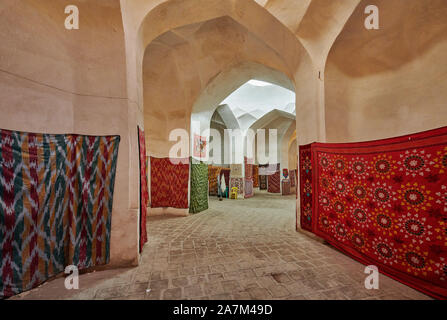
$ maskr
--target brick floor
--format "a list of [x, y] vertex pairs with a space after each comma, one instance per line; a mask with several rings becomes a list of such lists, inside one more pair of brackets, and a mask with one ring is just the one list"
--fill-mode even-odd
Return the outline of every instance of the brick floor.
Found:
[[274, 195], [257, 192], [253, 198], [245, 200], [225, 200], [220, 202], [215, 198], [210, 198], [210, 210], [187, 217], [151, 217], [148, 221], [148, 242], [145, 246], [139, 267], [128, 269], [100, 271], [80, 276], [80, 289], [67, 291], [64, 287], [64, 278], [49, 281], [40, 287], [12, 298], [17, 299], [202, 299], [298, 299], [428, 299], [430, 298], [381, 274], [379, 290], [367, 290], [364, 286], [364, 266], [330, 247], [303, 234], [295, 231], [295, 197]]

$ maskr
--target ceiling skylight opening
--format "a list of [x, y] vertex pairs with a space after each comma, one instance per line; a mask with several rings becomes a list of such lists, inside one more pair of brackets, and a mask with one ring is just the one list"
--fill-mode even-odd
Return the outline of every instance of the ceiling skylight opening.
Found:
[[270, 83], [258, 80], [252, 80], [254, 79], [250, 80], [249, 79], [248, 83], [254, 86], [260, 86], [262, 87], [267, 86], [271, 86], [272, 84]]

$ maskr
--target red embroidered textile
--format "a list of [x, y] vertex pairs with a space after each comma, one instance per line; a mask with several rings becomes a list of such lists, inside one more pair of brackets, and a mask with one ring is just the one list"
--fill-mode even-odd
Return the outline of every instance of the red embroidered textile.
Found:
[[313, 198], [312, 229], [315, 234], [323, 238], [335, 247], [361, 262], [368, 265], [376, 265], [382, 273], [436, 298], [447, 298], [447, 155], [447, 127], [406, 136], [369, 142], [345, 144], [312, 144]]
[[[301, 228], [308, 231], [312, 231], [312, 173], [311, 150], [311, 144], [299, 146], [299, 150], [300, 186], [300, 217], [299, 221], [300, 221]], [[298, 221], [298, 215], [296, 220]], [[298, 229], [298, 222], [297, 226]]]
[[145, 137], [144, 131], [143, 131], [138, 127], [139, 144], [140, 162], [140, 252], [142, 252], [143, 247], [147, 240], [146, 217], [147, 213], [148, 199], [149, 201], [148, 186], [147, 175], [146, 160]]
[[151, 207], [155, 208], [159, 207], [188, 208], [188, 191], [189, 169], [189, 159], [172, 159], [173, 161], [169, 158], [159, 158], [151, 157], [151, 166], [150, 170], [151, 174]]

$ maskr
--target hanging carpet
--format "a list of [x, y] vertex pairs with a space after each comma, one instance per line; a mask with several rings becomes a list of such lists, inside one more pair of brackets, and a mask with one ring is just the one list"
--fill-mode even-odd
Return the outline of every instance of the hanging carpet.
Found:
[[191, 179], [190, 202], [190, 213], [197, 213], [208, 209], [208, 165], [204, 163], [191, 163]]
[[376, 265], [380, 271], [399, 281], [436, 298], [447, 299], [447, 174], [447, 127], [402, 137], [361, 143], [341, 144], [326, 144], [316, 143], [311, 145], [312, 180], [313, 188], [312, 232], [348, 255], [366, 265]]
[[146, 167], [147, 163], [145, 143], [145, 137], [144, 132], [138, 127], [139, 146], [140, 166], [140, 242], [140, 252], [142, 252], [143, 247], [147, 240], [147, 230], [146, 223], [147, 209], [149, 197], [148, 192], [148, 182], [147, 169]]
[[107, 264], [110, 256], [111, 217], [112, 212], [114, 185], [120, 136], [99, 137], [70, 134], [60, 135], [25, 133], [0, 129], [0, 298], [8, 297], [36, 287], [51, 277], [63, 272], [68, 265], [74, 265], [81, 269]]
[[259, 186], [259, 167], [258, 165], [254, 165], [253, 168], [253, 186], [254, 188], [258, 188]]
[[151, 208], [168, 207], [183, 209], [188, 208], [188, 192], [189, 170], [189, 158], [178, 158], [174, 159], [166, 158], [159, 158], [151, 157], [150, 163], [151, 183]]
[[216, 196], [218, 195], [218, 180], [220, 176], [221, 167], [209, 165], [208, 167], [208, 171], [209, 191], [209, 195]]
[[281, 189], [280, 182], [281, 184], [280, 177], [280, 168], [278, 163], [276, 166], [272, 165], [270, 165], [269, 170], [270, 173], [272, 169], [272, 168], [276, 168], [276, 171], [268, 176], [268, 184], [267, 182], [268, 192], [271, 193], [281, 193]]

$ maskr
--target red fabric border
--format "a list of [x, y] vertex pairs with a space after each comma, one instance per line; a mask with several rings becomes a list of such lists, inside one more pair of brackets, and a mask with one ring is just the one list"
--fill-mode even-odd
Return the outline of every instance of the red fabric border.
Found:
[[[334, 144], [316, 143], [312, 144], [312, 166], [313, 170], [312, 181], [312, 189], [314, 190], [312, 212], [313, 211], [312, 221], [313, 219], [312, 230], [317, 236], [321, 237], [338, 249], [360, 262], [366, 265], [375, 265], [379, 267], [379, 271], [391, 277], [396, 280], [438, 299], [447, 299], [447, 283], [443, 286], [411, 274], [403, 272], [389, 265], [382, 263], [373, 257], [368, 256], [349, 246], [342, 243], [321, 230], [318, 223], [320, 215], [318, 199], [320, 190], [318, 174], [319, 172], [318, 153], [349, 156], [360, 155], [386, 154], [386, 152], [392, 152], [414, 150], [417, 148], [439, 146], [447, 146], [447, 126], [410, 135], [374, 141], [354, 143]], [[447, 234], [441, 242], [447, 243]], [[440, 177], [445, 181], [445, 174]], [[445, 255], [444, 250], [438, 255]], [[444, 214], [444, 220], [446, 220], [445, 212]]]
[[[313, 208], [312, 204], [313, 200], [312, 191], [312, 168], [311, 163], [305, 161], [306, 157], [311, 159], [312, 155], [311, 149], [312, 144], [307, 145], [299, 146], [299, 175], [300, 209], [300, 218], [297, 212], [297, 231], [298, 229], [298, 221], [300, 221], [301, 228], [308, 231], [312, 231], [312, 222], [313, 214], [312, 215]], [[306, 180], [309, 183], [305, 184]]]
[[146, 163], [146, 159], [145, 136], [144, 131], [138, 127], [139, 149], [140, 163], [140, 253], [142, 252], [144, 244], [148, 241], [147, 235], [146, 220], [147, 213], [147, 209], [149, 197], [148, 190], [148, 181]]

